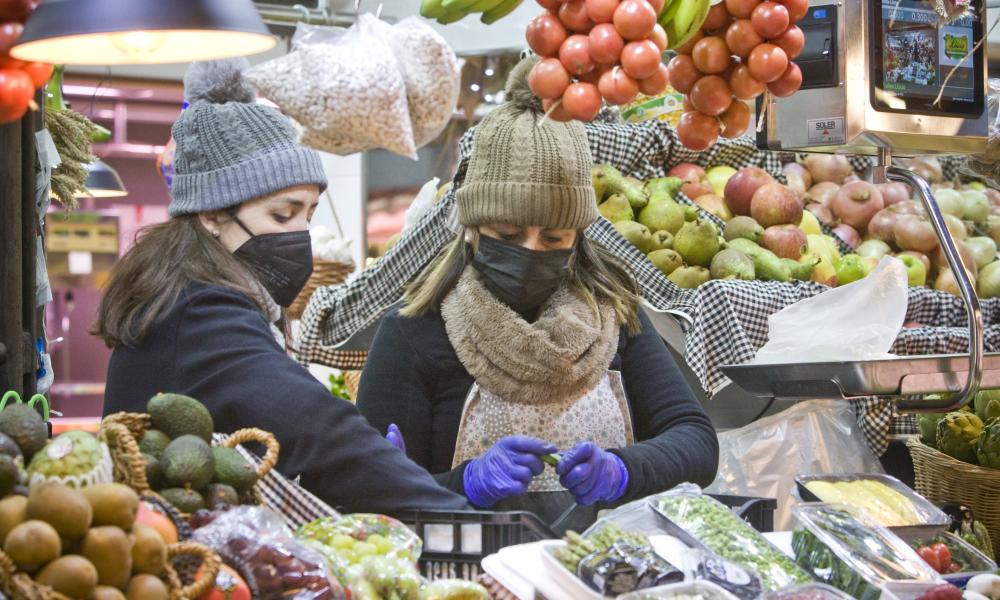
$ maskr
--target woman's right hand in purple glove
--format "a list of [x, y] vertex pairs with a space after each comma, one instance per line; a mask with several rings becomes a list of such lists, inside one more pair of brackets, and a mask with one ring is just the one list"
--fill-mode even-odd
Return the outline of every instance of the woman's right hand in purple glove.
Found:
[[522, 495], [526, 492], [534, 476], [541, 474], [545, 466], [540, 456], [556, 452], [556, 446], [535, 438], [523, 436], [509, 436], [498, 441], [482, 456], [469, 462], [464, 470], [464, 487], [466, 496], [472, 504], [480, 508], [487, 508], [503, 498]]

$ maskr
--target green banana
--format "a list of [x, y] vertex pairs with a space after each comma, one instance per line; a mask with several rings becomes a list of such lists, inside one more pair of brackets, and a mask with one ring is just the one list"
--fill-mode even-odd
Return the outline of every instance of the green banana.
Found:
[[468, 14], [475, 11], [471, 10], [472, 6], [476, 4], [479, 0], [442, 0], [441, 3], [444, 9], [449, 12], [458, 10]]
[[670, 49], [673, 49], [684, 45], [698, 32], [706, 19], [710, 8], [710, 0], [683, 0], [678, 2], [679, 6], [668, 22], [660, 22], [667, 34]]
[[437, 19], [437, 22], [443, 25], [447, 25], [461, 20], [470, 14], [463, 10], [452, 10], [450, 11], [446, 11], [442, 16]]
[[487, 25], [490, 25], [511, 13], [519, 7], [523, 0], [504, 0], [498, 5], [489, 11], [482, 13], [481, 22]]
[[680, 4], [685, 0], [670, 0], [665, 4], [658, 17], [658, 22], [663, 26], [673, 20], [673, 18], [679, 8]]
[[469, 13], [483, 13], [493, 9], [500, 4], [503, 0], [477, 0], [469, 9]]
[[421, 16], [431, 19], [438, 19], [444, 15], [446, 11], [442, 5], [442, 0], [421, 0], [420, 12]]

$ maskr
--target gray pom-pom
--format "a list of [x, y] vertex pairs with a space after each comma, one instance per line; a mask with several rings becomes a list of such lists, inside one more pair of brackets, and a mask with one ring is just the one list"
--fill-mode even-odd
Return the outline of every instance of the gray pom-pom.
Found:
[[250, 103], [254, 101], [256, 93], [252, 84], [242, 74], [250, 66], [247, 58], [239, 57], [210, 61], [193, 62], [184, 76], [185, 100], [190, 103], [201, 101], [220, 104], [228, 102]]
[[528, 76], [531, 70], [539, 61], [539, 57], [534, 55], [523, 59], [514, 66], [508, 77], [505, 90], [506, 102], [523, 111], [544, 112], [541, 99], [536, 96], [531, 90], [528, 83]]

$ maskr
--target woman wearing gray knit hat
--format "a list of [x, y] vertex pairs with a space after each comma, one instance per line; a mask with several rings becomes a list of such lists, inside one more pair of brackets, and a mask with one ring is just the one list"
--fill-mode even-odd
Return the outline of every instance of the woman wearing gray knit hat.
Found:
[[273, 432], [282, 447], [277, 468], [328, 503], [351, 511], [392, 513], [411, 508], [468, 509], [465, 499], [439, 486], [427, 472], [410, 461], [365, 422], [351, 403], [337, 398], [285, 353], [281, 309], [294, 299], [312, 272], [312, 256], [308, 225], [326, 181], [318, 153], [299, 145], [292, 124], [276, 110], [258, 103], [242, 76], [245, 59], [193, 64], [185, 78], [186, 107], [172, 128], [176, 149], [170, 220], [147, 229], [114, 269], [101, 304], [95, 333], [114, 349], [109, 367], [104, 412], [144, 412], [147, 399], [160, 392], [182, 393], [201, 400], [212, 414], [216, 430], [227, 433], [252, 426]]
[[456, 197], [461, 232], [407, 289], [405, 307], [384, 317], [362, 373], [358, 404], [363, 415], [441, 482], [482, 508], [532, 510], [559, 529], [586, 527], [601, 505], [640, 498], [688, 481], [708, 485], [717, 473], [718, 443], [714, 429], [652, 325], [640, 310], [637, 285], [631, 272], [609, 252], [587, 240], [581, 231], [599, 218], [590, 177], [592, 159], [583, 125], [548, 120], [524, 81], [533, 59], [518, 64], [507, 83], [507, 102], [487, 115], [476, 129], [472, 154]]

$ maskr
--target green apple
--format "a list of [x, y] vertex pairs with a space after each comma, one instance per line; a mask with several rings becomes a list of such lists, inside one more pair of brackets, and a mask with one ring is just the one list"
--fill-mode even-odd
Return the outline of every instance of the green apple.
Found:
[[973, 190], [986, 192], [984, 191], [987, 189], [984, 183], [979, 181], [972, 181], [967, 184], [967, 187]]
[[725, 187], [730, 178], [737, 173], [737, 170], [728, 166], [716, 166], [709, 169], [706, 173], [706, 177], [713, 189], [713, 193], [718, 196], [724, 197], [724, 193]]
[[866, 276], [863, 260], [859, 255], [853, 254], [846, 254], [837, 262], [836, 273], [839, 285], [845, 285], [861, 279]]
[[927, 271], [924, 263], [917, 256], [902, 254], [896, 257], [902, 261], [906, 269], [909, 286], [925, 286], [927, 278]]

